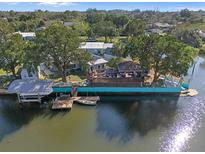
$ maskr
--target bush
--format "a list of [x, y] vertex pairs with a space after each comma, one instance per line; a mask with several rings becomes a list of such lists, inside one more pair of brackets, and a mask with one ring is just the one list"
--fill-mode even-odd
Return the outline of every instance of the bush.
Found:
[[200, 46], [199, 54], [205, 54], [205, 44], [202, 44], [201, 48]]

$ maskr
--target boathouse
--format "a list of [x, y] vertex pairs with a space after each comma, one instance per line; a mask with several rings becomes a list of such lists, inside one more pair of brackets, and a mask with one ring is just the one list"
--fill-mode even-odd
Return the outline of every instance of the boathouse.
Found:
[[13, 93], [18, 95], [19, 97], [19, 102], [38, 102], [40, 103], [42, 98], [52, 93], [53, 91], [52, 87], [53, 85], [53, 81], [49, 80], [42, 80], [27, 78], [29, 79], [18, 79], [13, 81], [9, 86], [7, 92], [12, 94]]

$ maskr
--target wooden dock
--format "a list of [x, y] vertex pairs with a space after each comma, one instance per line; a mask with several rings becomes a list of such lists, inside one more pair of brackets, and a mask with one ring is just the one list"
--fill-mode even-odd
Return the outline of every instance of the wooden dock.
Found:
[[68, 95], [64, 95], [60, 97], [55, 100], [52, 106], [53, 111], [54, 110], [63, 109], [72, 109], [73, 102], [76, 100], [80, 99], [80, 97], [69, 97]]
[[52, 106], [52, 110], [68, 109], [72, 109], [72, 107], [73, 103], [77, 103], [85, 105], [96, 105], [100, 98], [98, 97], [100, 96], [88, 97], [71, 97], [67, 95], [63, 95], [57, 98], [56, 99], [53, 103]]
[[188, 96], [192, 97], [198, 95], [198, 94], [197, 90], [193, 89], [187, 89], [189, 90], [182, 91], [180, 95], [181, 96]]

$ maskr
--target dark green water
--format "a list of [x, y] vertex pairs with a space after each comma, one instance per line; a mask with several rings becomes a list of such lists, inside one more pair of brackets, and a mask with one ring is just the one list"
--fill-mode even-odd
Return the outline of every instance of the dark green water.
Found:
[[[204, 141], [205, 143], [205, 57], [199, 57], [191, 83], [191, 88], [195, 88], [200, 93], [195, 97], [167, 97], [163, 96], [149, 97], [137, 97], [133, 100], [118, 97], [117, 99], [110, 98], [100, 103], [95, 107], [82, 106], [75, 104], [71, 112], [55, 112], [48, 109], [36, 107], [27, 107], [23, 109], [18, 108], [15, 98], [7, 97], [1, 97], [0, 102], [0, 151], [205, 151]], [[191, 68], [190, 70], [187, 79], [191, 74]]]

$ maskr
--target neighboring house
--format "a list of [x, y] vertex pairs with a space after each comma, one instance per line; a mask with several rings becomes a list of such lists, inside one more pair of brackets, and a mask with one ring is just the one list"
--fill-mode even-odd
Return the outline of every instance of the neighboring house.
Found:
[[81, 42], [80, 49], [83, 49], [88, 52], [94, 57], [97, 56], [99, 59], [100, 57], [108, 61], [113, 58], [116, 58], [116, 56], [113, 56], [111, 52], [111, 51], [113, 48], [113, 43], [96, 42], [95, 42], [83, 42], [82, 44]]
[[163, 33], [170, 32], [171, 30], [174, 26], [175, 25], [171, 25], [167, 23], [163, 23], [157, 22], [153, 24], [148, 24], [148, 27], [145, 33], [148, 35], [151, 34], [156, 34], [163, 35]]
[[154, 26], [158, 28], [169, 28], [174, 26], [167, 23], [163, 23], [157, 22], [155, 24], [154, 22]]
[[29, 41], [34, 40], [35, 36], [36, 38], [35, 32], [16, 32], [13, 34], [20, 34], [23, 38], [24, 40], [28, 40]]
[[203, 40], [205, 41], [205, 33], [200, 30], [197, 31], [199, 35], [202, 39]]
[[45, 28], [47, 27], [44, 26], [36, 28], [36, 31], [41, 31], [47, 29]]
[[157, 29], [150, 29], [146, 31], [145, 34], [149, 35], [150, 34], [156, 34], [163, 35], [163, 30]]
[[93, 54], [102, 55], [105, 53], [110, 51], [113, 47], [113, 43], [96, 42], [84, 42], [82, 43], [81, 44], [80, 49], [83, 49]]
[[64, 22], [64, 24], [63, 22], [64, 26], [69, 27], [73, 26], [77, 23], [73, 22]]

